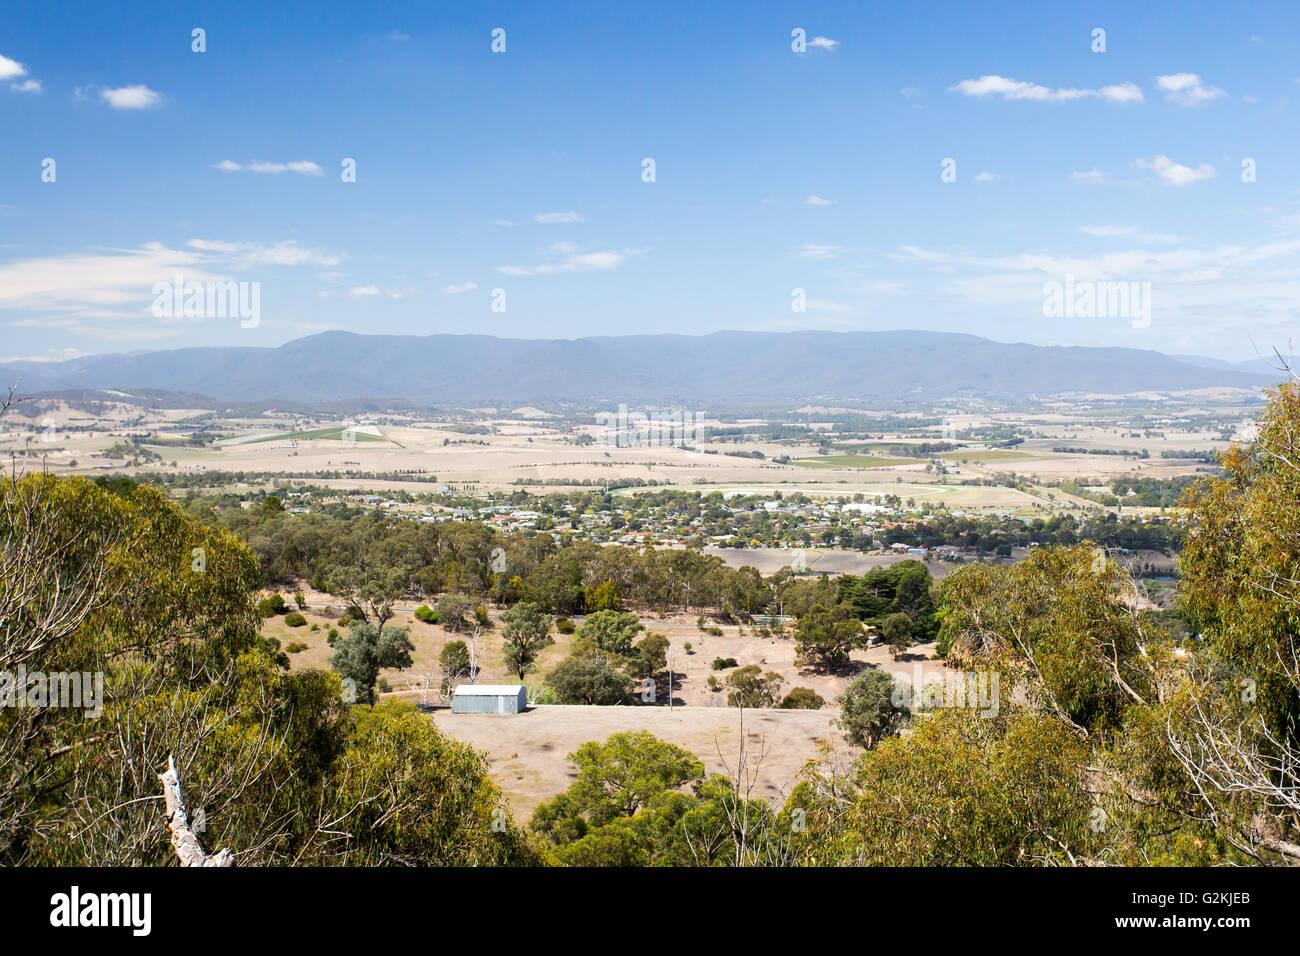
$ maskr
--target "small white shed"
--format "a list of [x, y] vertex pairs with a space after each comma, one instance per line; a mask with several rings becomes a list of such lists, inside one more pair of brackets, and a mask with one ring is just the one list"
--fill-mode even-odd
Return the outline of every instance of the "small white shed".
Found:
[[457, 686], [453, 692], [453, 714], [481, 713], [494, 714], [516, 714], [525, 712], [527, 708], [527, 695], [524, 685], [479, 685], [463, 684]]

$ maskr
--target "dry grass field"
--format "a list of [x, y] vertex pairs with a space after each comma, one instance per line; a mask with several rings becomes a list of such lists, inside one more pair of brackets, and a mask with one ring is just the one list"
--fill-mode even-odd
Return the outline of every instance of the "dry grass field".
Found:
[[[845, 673], [825, 674], [802, 670], [795, 666], [793, 638], [761, 638], [750, 628], [724, 627], [722, 637], [702, 634], [692, 617], [642, 618], [648, 632], [663, 633], [669, 640], [676, 659], [671, 710], [662, 694], [655, 704], [638, 703], [627, 707], [540, 706], [521, 716], [455, 715], [440, 708], [432, 718], [444, 730], [488, 753], [494, 778], [509, 797], [514, 813], [528, 815], [538, 803], [567, 788], [571, 775], [565, 756], [587, 740], [602, 740], [619, 731], [645, 729], [696, 754], [711, 772], [721, 770], [723, 760], [734, 762], [739, 738], [739, 711], [727, 706], [726, 692], [708, 689], [710, 675], [723, 682], [732, 669], [713, 670], [714, 658], [734, 658], [739, 666], [754, 664], [783, 676], [782, 694], [797, 686], [812, 688], [827, 702], [821, 710], [757, 709], [746, 711], [746, 733], [756, 747], [762, 739], [769, 752], [763, 767], [761, 790], [766, 797], [786, 793], [805, 762], [817, 759], [822, 742], [843, 753], [853, 750], [830, 723], [839, 715], [835, 700], [855, 672], [871, 666], [914, 678], [918, 668], [923, 676], [944, 670], [943, 663], [932, 660], [933, 645], [919, 645], [898, 661], [882, 646], [852, 653], [852, 665]], [[447, 642], [465, 637], [417, 620], [405, 609], [392, 622], [409, 627], [415, 649], [412, 668], [382, 672], [391, 690], [382, 697], [439, 704], [437, 657]], [[325, 638], [333, 620], [318, 609], [308, 608], [306, 626], [290, 628], [281, 617], [266, 620], [261, 632], [279, 639], [285, 648], [296, 641], [308, 647], [289, 655], [292, 668], [328, 668], [332, 651]], [[480, 636], [481, 683], [517, 682], [504, 666], [498, 625]], [[540, 667], [545, 672], [566, 655], [572, 638], [557, 634], [557, 644], [544, 652]], [[426, 675], [434, 686], [427, 696], [424, 690]]]
[[[540, 803], [567, 789], [576, 774], [567, 756], [588, 740], [601, 740], [617, 732], [646, 730], [699, 756], [708, 773], [735, 772], [741, 739], [741, 712], [734, 708], [693, 708], [561, 706], [536, 706], [523, 715], [455, 715], [440, 709], [432, 718], [439, 728], [487, 753], [493, 779], [502, 789], [515, 819], [524, 824]], [[844, 741], [841, 732], [831, 725], [837, 711], [752, 709], [744, 711], [744, 733], [751, 770], [761, 754], [754, 796], [779, 802], [789, 793], [807, 762], [818, 759], [823, 743], [836, 751], [843, 765], [859, 751]]]

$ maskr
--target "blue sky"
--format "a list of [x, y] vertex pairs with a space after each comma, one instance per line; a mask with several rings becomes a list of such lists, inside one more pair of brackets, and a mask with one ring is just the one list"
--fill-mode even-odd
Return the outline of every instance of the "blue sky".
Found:
[[[947, 330], [1042, 344], [1119, 345], [1247, 360], [1300, 334], [1300, 3], [445, 4], [227, 3], [115, 5], [9, 1], [0, 22], [0, 360], [202, 345], [274, 345], [321, 330], [553, 337], [730, 329]], [[151, 284], [177, 276], [260, 283], [261, 323], [251, 329], [228, 317], [156, 318]], [[1151, 283], [1152, 319], [1044, 317], [1044, 282], [1074, 280]], [[206, 53], [191, 51], [193, 28], [206, 30]], [[343, 159], [356, 160], [356, 183], [341, 182]], [[491, 51], [493, 29], [505, 29], [505, 53]], [[956, 182], [942, 182], [942, 161], [955, 159]], [[1242, 160], [1255, 160], [1255, 182], [1242, 182]], [[792, 311], [792, 289], [804, 289], [806, 311]], [[493, 289], [505, 289], [505, 312], [492, 311]], [[655, 182], [642, 181], [644, 158], [655, 159]], [[1105, 29], [1105, 52], [1093, 52], [1093, 29]], [[42, 182], [44, 159], [55, 160], [55, 182]], [[805, 30], [806, 52], [792, 50], [794, 29]]]

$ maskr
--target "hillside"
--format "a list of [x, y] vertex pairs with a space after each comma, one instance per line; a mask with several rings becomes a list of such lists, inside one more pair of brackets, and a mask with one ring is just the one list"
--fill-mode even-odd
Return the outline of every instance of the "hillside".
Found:
[[932, 399], [964, 393], [1013, 398], [1080, 392], [1120, 393], [1225, 386], [1259, 388], [1276, 377], [1230, 367], [1217, 367], [1140, 349], [1056, 347], [1001, 343], [966, 334], [906, 331], [874, 332], [720, 332], [702, 336], [644, 335], [574, 339], [506, 339], [483, 335], [364, 335], [335, 331], [305, 337], [274, 348], [199, 348], [86, 357], [62, 363], [13, 363], [0, 366], [0, 374], [8, 384], [21, 379], [24, 392], [89, 388], [150, 389], [196, 393], [231, 402], [276, 399], [316, 402], [364, 397], [441, 404], [567, 402], [762, 403], [825, 399]]

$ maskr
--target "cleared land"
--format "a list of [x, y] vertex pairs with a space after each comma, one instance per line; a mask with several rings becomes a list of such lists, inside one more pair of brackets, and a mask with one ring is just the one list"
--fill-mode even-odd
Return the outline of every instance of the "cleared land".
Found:
[[918, 464], [916, 459], [897, 458], [866, 455], [845, 454], [847, 455], [834, 455], [815, 458], [805, 458], [797, 459], [794, 463], [803, 467], [816, 468], [874, 468]]
[[[932, 659], [934, 645], [919, 645], [896, 661], [884, 646], [853, 652], [851, 665], [845, 672], [829, 674], [799, 669], [794, 662], [795, 645], [792, 637], [761, 638], [750, 628], [724, 627], [722, 637], [702, 634], [691, 617], [679, 616], [642, 618], [648, 630], [667, 636], [676, 658], [671, 711], [664, 693], [656, 703], [613, 707], [541, 706], [524, 715], [454, 715], [440, 708], [432, 717], [445, 731], [488, 752], [493, 777], [508, 795], [515, 815], [526, 818], [537, 804], [568, 788], [572, 770], [565, 757], [580, 745], [625, 730], [646, 729], [695, 753], [711, 772], [721, 770], [723, 759], [734, 763], [739, 736], [739, 710], [727, 706], [726, 690], [710, 691], [707, 680], [713, 675], [721, 685], [734, 668], [713, 669], [713, 660], [735, 658], [738, 668], [752, 664], [783, 676], [782, 695], [796, 686], [811, 688], [827, 702], [821, 710], [752, 709], [745, 712], [746, 731], [756, 748], [763, 738], [769, 750], [760, 782], [765, 796], [786, 794], [804, 763], [817, 757], [822, 741], [841, 752], [853, 751], [830, 722], [839, 715], [835, 700], [855, 673], [872, 666], [906, 676], [909, 682], [947, 669]], [[415, 619], [409, 610], [401, 610], [391, 622], [408, 626], [415, 649], [412, 668], [382, 672], [391, 690], [384, 697], [439, 704], [437, 657], [447, 642], [467, 637]], [[278, 638], [286, 649], [293, 642], [307, 647], [289, 654], [292, 668], [328, 668], [332, 652], [325, 635], [335, 621], [321, 612], [329, 597], [308, 592], [307, 625], [291, 629], [279, 617], [265, 620], [262, 633]], [[517, 683], [504, 664], [499, 625], [480, 636], [481, 683]], [[557, 635], [557, 644], [543, 652], [541, 671], [547, 671], [567, 655], [572, 636]], [[526, 683], [540, 680], [531, 674]]]
[[[697, 708], [538, 706], [521, 715], [453, 715], [447, 710], [437, 710], [432, 718], [441, 729], [489, 754], [493, 778], [508, 798], [513, 817], [525, 822], [538, 804], [567, 789], [576, 775], [566, 756], [587, 741], [623, 731], [646, 730], [699, 756], [708, 773], [725, 773], [728, 764], [734, 772], [741, 739], [741, 712], [733, 708]], [[836, 710], [804, 711], [753, 709], [744, 711], [744, 728], [750, 766], [763, 754], [756, 795], [779, 802], [795, 784], [805, 763], [815, 758], [823, 742], [840, 752], [843, 764], [860, 751], [848, 745], [832, 724]]]

